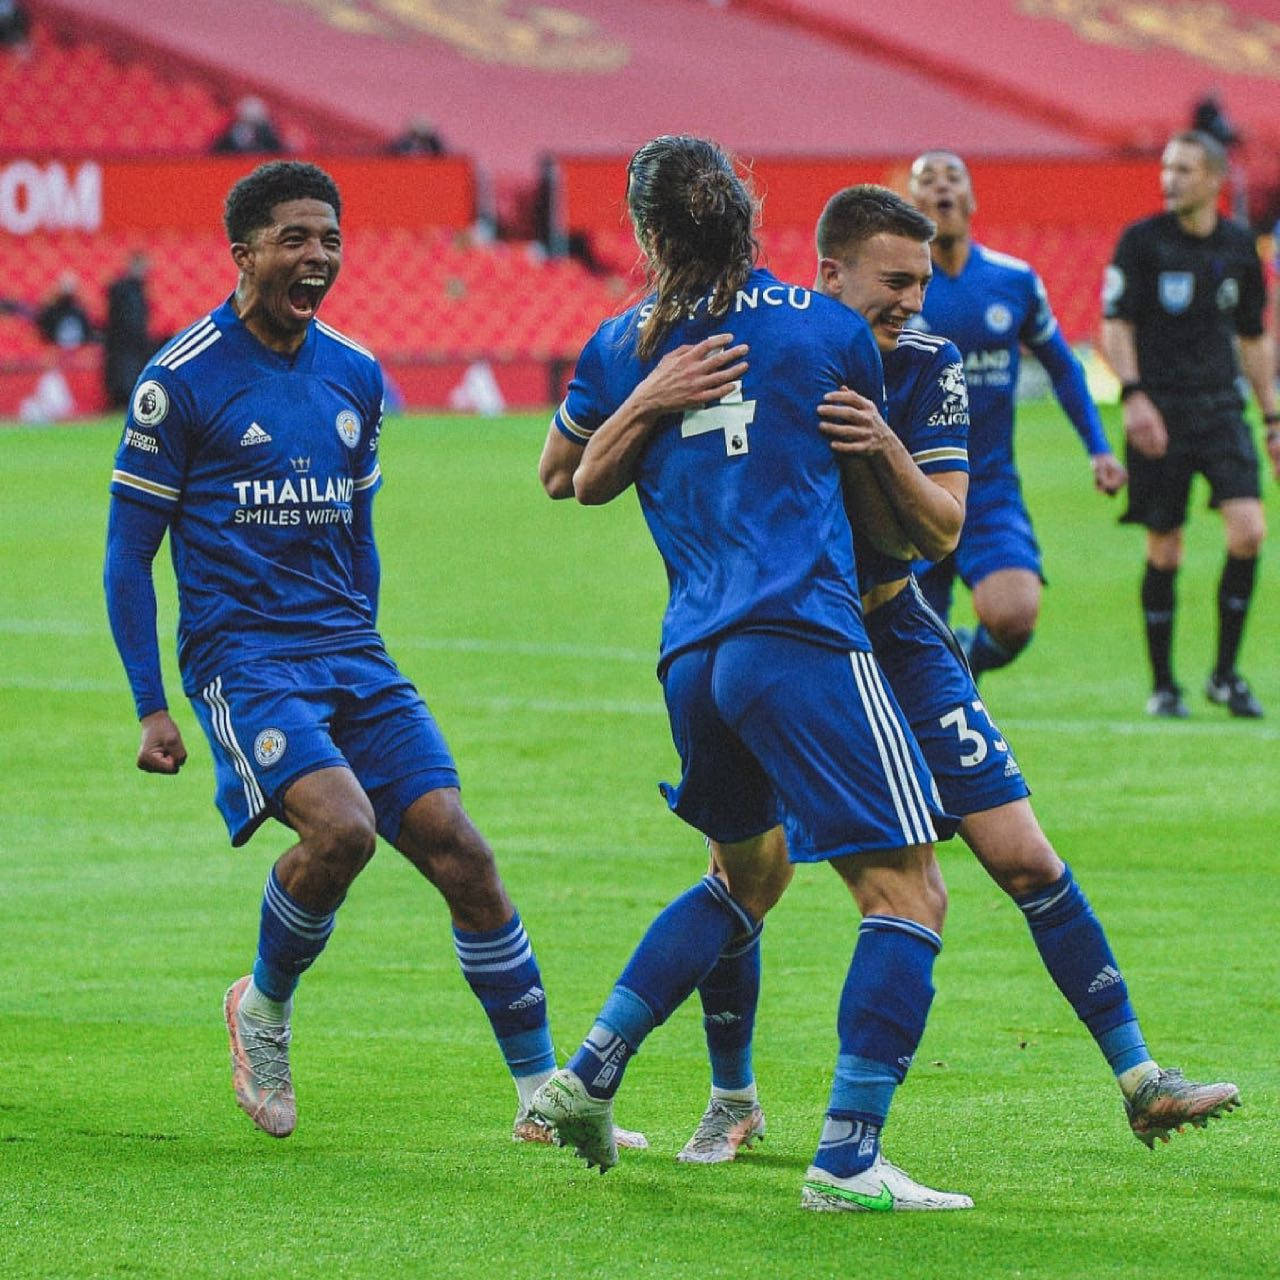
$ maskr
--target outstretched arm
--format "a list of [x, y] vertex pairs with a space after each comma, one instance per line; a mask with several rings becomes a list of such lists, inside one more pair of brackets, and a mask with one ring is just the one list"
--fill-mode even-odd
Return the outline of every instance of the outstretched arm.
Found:
[[692, 345], [681, 346], [667, 353], [586, 443], [571, 480], [577, 501], [587, 506], [608, 503], [633, 482], [636, 462], [657, 422], [667, 414], [697, 409], [718, 401], [731, 392], [747, 370], [745, 343], [733, 347], [731, 334], [718, 334]]
[[1032, 349], [1050, 377], [1055, 395], [1085, 445], [1090, 457], [1096, 487], [1105, 494], [1114, 495], [1127, 482], [1127, 472], [1114, 455], [1106, 438], [1099, 413], [1088, 389], [1082, 365], [1067, 343], [1060, 330], [1056, 328], [1048, 340]]
[[179, 731], [168, 712], [160, 666], [156, 629], [156, 603], [151, 566], [169, 523], [168, 514], [115, 496], [110, 506], [104, 576], [104, 587], [111, 630], [127, 674], [142, 729], [142, 739], [137, 758], [138, 767], [149, 772], [176, 773], [188, 756]]

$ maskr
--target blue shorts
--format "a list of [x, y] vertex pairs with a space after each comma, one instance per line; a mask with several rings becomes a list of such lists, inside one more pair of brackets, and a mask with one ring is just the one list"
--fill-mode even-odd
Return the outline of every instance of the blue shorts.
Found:
[[235, 846], [243, 845], [268, 816], [284, 821], [282, 801], [288, 786], [307, 773], [331, 766], [349, 767], [372, 802], [380, 835], [394, 844], [405, 810], [420, 796], [435, 789], [459, 786], [457, 770], [442, 733], [416, 690], [379, 646], [367, 646], [353, 651], [289, 658], [259, 658], [216, 677], [190, 700], [211, 744], [216, 774], [216, 801]]
[[970, 590], [991, 574], [1004, 569], [1026, 569], [1044, 580], [1041, 552], [1017, 480], [1002, 480], [971, 491], [959, 544], [953, 553], [932, 566], [919, 568], [921, 588], [930, 606], [943, 620], [949, 616], [954, 578], [958, 575]]
[[673, 736], [684, 769], [678, 786], [661, 786], [672, 810], [716, 842], [737, 842], [759, 834], [783, 821], [792, 861], [817, 861], [850, 854], [931, 842], [935, 837], [933, 819], [943, 813], [920, 749], [869, 653], [840, 651], [784, 634], [745, 632], [678, 655], [664, 671], [663, 682]]
[[965, 660], [950, 631], [927, 604], [913, 579], [901, 593], [866, 616], [865, 622], [877, 660], [906, 717], [933, 774], [946, 812], [961, 817], [1025, 798], [1031, 793], [1011, 750], [985, 709]]

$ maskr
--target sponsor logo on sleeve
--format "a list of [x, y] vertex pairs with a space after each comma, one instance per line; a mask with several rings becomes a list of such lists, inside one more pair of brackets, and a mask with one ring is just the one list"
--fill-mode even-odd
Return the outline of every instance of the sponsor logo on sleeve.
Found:
[[968, 424], [968, 394], [962, 364], [954, 362], [945, 367], [938, 376], [938, 385], [943, 397], [940, 409], [928, 418], [929, 426], [962, 426]]
[[161, 383], [149, 379], [135, 390], [132, 407], [133, 416], [136, 422], [144, 426], [154, 426], [162, 422], [167, 415], [170, 403], [168, 395]]
[[149, 454], [158, 454], [159, 450], [158, 443], [154, 436], [136, 430], [128, 426], [124, 432], [125, 445]]

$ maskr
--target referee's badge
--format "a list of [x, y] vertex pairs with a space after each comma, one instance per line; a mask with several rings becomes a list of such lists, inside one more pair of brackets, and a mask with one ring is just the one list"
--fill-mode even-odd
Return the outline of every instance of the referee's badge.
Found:
[[1162, 307], [1170, 314], [1179, 314], [1187, 310], [1192, 300], [1194, 292], [1194, 276], [1192, 272], [1178, 271], [1168, 271], [1159, 273], [1157, 285], [1158, 298]]
[[1219, 309], [1226, 312], [1232, 310], [1237, 306], [1239, 299], [1239, 283], [1234, 277], [1226, 277], [1220, 282], [1216, 295], [1216, 302]]
[[254, 756], [260, 766], [269, 767], [279, 760], [286, 750], [287, 742], [286, 735], [278, 729], [268, 728], [257, 735], [254, 744]]
[[360, 420], [357, 414], [350, 410], [343, 410], [337, 416], [335, 424], [339, 435], [345, 445], [350, 449], [354, 449], [358, 442], [361, 426]]

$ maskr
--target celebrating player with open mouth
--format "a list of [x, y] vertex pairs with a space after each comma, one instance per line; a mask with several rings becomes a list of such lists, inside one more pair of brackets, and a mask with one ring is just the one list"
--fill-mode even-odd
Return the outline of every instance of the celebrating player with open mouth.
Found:
[[348, 888], [373, 854], [378, 834], [391, 843], [441, 892], [449, 907], [458, 962], [492, 1025], [520, 1096], [513, 1137], [548, 1142], [550, 1129], [528, 1114], [528, 1099], [555, 1067], [540, 971], [529, 940], [499, 876], [492, 853], [460, 804], [458, 772], [442, 734], [421, 698], [388, 657], [375, 624], [381, 570], [372, 529], [372, 499], [382, 480], [378, 449], [384, 378], [373, 355], [315, 317], [341, 266], [340, 196], [330, 176], [310, 164], [277, 162], [260, 167], [230, 190], [225, 221], [239, 278], [232, 296], [169, 343], [144, 370], [134, 394], [112, 478], [105, 584], [112, 630], [128, 674], [143, 732], [136, 763], [149, 773], [176, 774], [188, 756], [162, 687], [151, 562], [168, 531], [179, 592], [179, 661], [185, 690], [208, 738], [216, 767], [217, 801], [234, 845], [242, 845], [267, 818], [276, 817], [299, 837], [270, 871], [262, 901], [258, 951], [252, 973], [234, 983], [224, 998], [236, 1097], [258, 1127], [279, 1138], [294, 1131], [297, 1109], [289, 1059], [291, 1003], [300, 977], [323, 951]]

